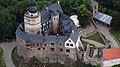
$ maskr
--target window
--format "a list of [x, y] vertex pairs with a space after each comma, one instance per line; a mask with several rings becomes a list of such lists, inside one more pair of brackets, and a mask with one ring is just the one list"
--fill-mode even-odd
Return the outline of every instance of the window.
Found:
[[33, 43], [33, 46], [35, 46], [35, 43]]
[[44, 46], [47, 46], [47, 44], [44, 44]]
[[70, 52], [70, 50], [68, 49], [66, 49], [66, 52]]
[[42, 49], [45, 50], [45, 48]]
[[60, 51], [63, 52], [63, 50], [64, 49], [60, 48]]
[[51, 45], [54, 45], [54, 43], [51, 43]]
[[38, 50], [41, 50], [39, 47]]
[[33, 16], [33, 14], [30, 15]]
[[68, 41], [71, 42], [71, 40]]
[[70, 46], [73, 46], [73, 44], [70, 44]]
[[59, 44], [60, 46], [62, 45], [60, 44]]
[[54, 48], [51, 48], [51, 51], [54, 51]]
[[67, 46], [69, 46], [68, 42], [66, 45]]
[[55, 21], [55, 18], [54, 19]]
[[39, 46], [39, 43], [35, 44], [38, 46]]
[[36, 33], [39, 34], [41, 32], [39, 31]]

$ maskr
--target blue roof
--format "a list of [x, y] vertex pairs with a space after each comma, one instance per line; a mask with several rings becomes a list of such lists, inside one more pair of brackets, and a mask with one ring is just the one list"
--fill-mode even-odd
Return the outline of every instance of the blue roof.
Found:
[[32, 13], [36, 13], [38, 10], [36, 6], [30, 6], [28, 9], [29, 12]]
[[29, 6], [28, 10], [31, 14], [32, 13], [36, 13], [38, 11], [35, 0], [31, 0], [30, 4], [30, 8]]
[[49, 10], [56, 11], [56, 10], [60, 12], [63, 12], [61, 7], [60, 4], [56, 3], [54, 4], [53, 4], [49, 6], [48, 7]]
[[96, 19], [105, 23], [110, 25], [112, 18], [111, 16], [104, 14], [100, 12], [99, 12], [93, 17]]

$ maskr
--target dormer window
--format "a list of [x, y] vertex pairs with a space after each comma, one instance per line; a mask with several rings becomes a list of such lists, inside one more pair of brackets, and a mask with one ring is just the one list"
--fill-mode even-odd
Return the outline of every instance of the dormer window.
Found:
[[54, 43], [51, 43], [51, 45], [54, 45]]

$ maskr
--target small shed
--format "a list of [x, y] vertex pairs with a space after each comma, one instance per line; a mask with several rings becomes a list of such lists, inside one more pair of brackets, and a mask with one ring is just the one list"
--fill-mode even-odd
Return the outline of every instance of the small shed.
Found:
[[100, 23], [107, 26], [110, 25], [112, 18], [113, 17], [106, 14], [99, 12], [98, 12], [93, 18]]

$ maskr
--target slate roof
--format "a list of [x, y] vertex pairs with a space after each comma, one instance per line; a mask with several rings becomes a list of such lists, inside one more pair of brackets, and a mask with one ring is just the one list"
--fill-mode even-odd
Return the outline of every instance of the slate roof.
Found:
[[68, 38], [68, 36], [57, 36], [53, 35], [55, 36], [45, 36], [44, 39], [44, 44], [52, 44], [50, 43], [59, 44], [64, 44], [65, 42]]
[[44, 36], [41, 34], [27, 34], [23, 31], [19, 28], [21, 27], [18, 27], [16, 31], [16, 35], [22, 39], [26, 41], [37, 42], [39, 42], [45, 44], [52, 44], [50, 43], [59, 44], [64, 44], [65, 42], [68, 38], [68, 36], [58, 36], [52, 35], [48, 36]]
[[40, 17], [41, 21], [41, 25], [42, 24], [49, 21], [50, 19], [50, 15], [49, 11], [45, 10], [42, 10], [41, 13], [41, 19]]
[[26, 34], [24, 30], [23, 31], [24, 27], [24, 25], [22, 25], [23, 27], [21, 27], [19, 26], [16, 31], [16, 35], [22, 39], [26, 41], [40, 42], [44, 44], [52, 44], [50, 43], [59, 44], [64, 44], [67, 39], [70, 38], [76, 43], [77, 39], [78, 39], [79, 33], [78, 33], [74, 23], [73, 22], [69, 17], [70, 16], [65, 15], [62, 10], [60, 4], [54, 3], [56, 4], [49, 3], [48, 8], [49, 9], [46, 9], [46, 5], [43, 6], [41, 13], [41, 19], [40, 17], [41, 21], [41, 24], [46, 23], [51, 20], [51, 15], [55, 15], [59, 14], [60, 20], [61, 23], [62, 21], [65, 30], [64, 34], [65, 33], [64, 35], [57, 35], [59, 36], [55, 35], [51, 35], [45, 36], [41, 33], [39, 34]]
[[39, 42], [43, 43], [43, 38], [42, 34], [26, 34], [24, 31], [23, 32], [19, 26], [16, 31], [16, 35], [22, 39], [26, 41]]
[[61, 7], [60, 4], [56, 3], [54, 4], [53, 4], [49, 6], [48, 5], [48, 9], [52, 11], [56, 11], [56, 10], [60, 12], [63, 12]]
[[111, 16], [104, 14], [100, 12], [99, 12], [93, 17], [96, 19], [105, 23], [110, 25], [112, 18]]
[[35, 0], [31, 0], [30, 4], [30, 8], [29, 6], [28, 10], [31, 14], [32, 13], [36, 13], [38, 11]]

